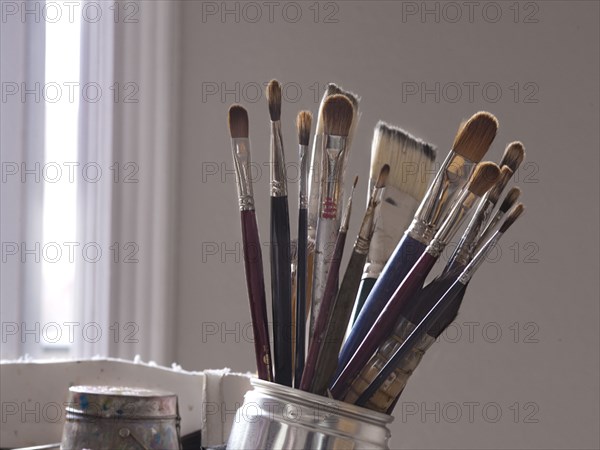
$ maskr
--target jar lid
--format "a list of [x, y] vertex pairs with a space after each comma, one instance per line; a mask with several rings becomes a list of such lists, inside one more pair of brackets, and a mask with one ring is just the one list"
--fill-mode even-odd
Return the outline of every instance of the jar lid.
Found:
[[167, 391], [134, 387], [116, 386], [71, 386], [69, 390], [68, 400], [66, 411], [70, 413], [98, 417], [121, 419], [172, 418], [177, 417], [177, 395]]

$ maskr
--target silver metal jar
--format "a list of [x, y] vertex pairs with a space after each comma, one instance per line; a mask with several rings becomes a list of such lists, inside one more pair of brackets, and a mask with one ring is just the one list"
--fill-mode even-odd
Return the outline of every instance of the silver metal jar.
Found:
[[169, 392], [139, 388], [100, 386], [74, 386], [69, 389], [69, 395], [66, 411], [66, 417], [61, 446], [61, 450], [90, 449], [96, 450], [111, 449], [132, 450], [149, 449], [180, 450], [179, 420], [177, 396]]
[[253, 390], [247, 392], [242, 406], [238, 409], [227, 446], [228, 450], [284, 450], [298, 449], [305, 450], [354, 449], [387, 449], [390, 432], [387, 425], [394, 419], [390, 416], [346, 403], [257, 379], [252, 379]]

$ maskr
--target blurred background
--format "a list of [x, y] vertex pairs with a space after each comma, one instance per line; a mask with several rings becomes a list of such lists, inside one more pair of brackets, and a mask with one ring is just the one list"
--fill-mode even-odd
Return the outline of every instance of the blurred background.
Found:
[[[230, 103], [242, 103], [249, 111], [257, 213], [265, 258], [268, 253], [268, 166], [269, 124], [264, 88], [272, 77], [283, 83], [282, 123], [289, 167], [291, 200], [297, 193], [295, 114], [301, 109], [316, 110], [328, 81], [359, 94], [362, 115], [351, 150], [347, 176], [360, 175], [358, 194], [347, 245], [352, 246], [366, 199], [372, 129], [381, 118], [437, 146], [439, 162], [447, 154], [461, 120], [482, 109], [497, 115], [501, 127], [487, 159], [498, 161], [507, 143], [519, 139], [525, 144], [528, 156], [513, 180], [522, 190], [527, 213], [504, 238], [497, 251], [472, 282], [457, 321], [430, 350], [408, 384], [396, 411], [390, 448], [599, 449], [599, 159], [600, 3], [585, 1], [416, 2], [366, 1], [239, 2], [183, 1], [48, 2], [1, 1], [1, 145], [2, 155], [1, 212], [2, 270], [1, 274], [2, 358], [135, 357], [167, 365], [176, 362], [189, 370], [228, 367], [241, 372], [254, 370], [251, 324], [246, 294], [236, 188], [226, 116]], [[296, 223], [296, 202], [290, 200], [291, 224]]]

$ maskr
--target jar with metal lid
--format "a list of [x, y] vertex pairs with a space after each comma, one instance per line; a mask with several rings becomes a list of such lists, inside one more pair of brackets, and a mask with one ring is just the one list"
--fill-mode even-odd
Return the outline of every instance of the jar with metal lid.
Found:
[[253, 378], [251, 382], [254, 389], [246, 393], [243, 404], [237, 411], [227, 446], [227, 450], [278, 450], [299, 449], [303, 450], [348, 449], [387, 449], [390, 432], [387, 426], [393, 420], [391, 416], [328, 398]]
[[66, 417], [61, 446], [61, 450], [90, 449], [96, 450], [109, 449], [135, 450], [144, 449], [180, 450], [178, 402], [176, 394], [164, 391], [139, 388], [103, 386], [74, 386], [69, 389], [69, 395], [66, 411]]

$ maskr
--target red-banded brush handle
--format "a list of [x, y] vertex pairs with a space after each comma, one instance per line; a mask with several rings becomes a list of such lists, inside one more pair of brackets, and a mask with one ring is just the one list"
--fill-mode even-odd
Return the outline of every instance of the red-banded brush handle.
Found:
[[241, 212], [241, 222], [246, 279], [253, 329], [255, 351], [258, 375], [261, 380], [273, 381], [272, 361], [269, 341], [268, 322], [261, 247], [256, 219], [255, 210]]
[[399, 316], [403, 308], [422, 287], [427, 276], [436, 262], [437, 258], [428, 253], [424, 252], [389, 300], [357, 350], [340, 374], [331, 389], [332, 396], [337, 399], [342, 399], [351, 384], [379, 347], [392, 332]]

